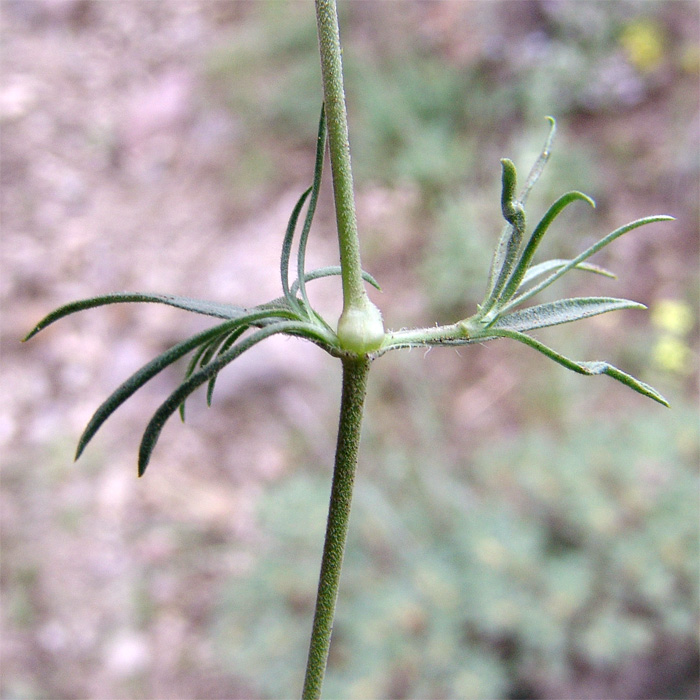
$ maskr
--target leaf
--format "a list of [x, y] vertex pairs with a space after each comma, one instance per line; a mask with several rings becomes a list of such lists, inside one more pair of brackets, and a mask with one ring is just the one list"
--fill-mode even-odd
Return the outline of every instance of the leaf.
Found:
[[574, 268], [620, 236], [628, 232], [647, 224], [657, 222], [674, 220], [674, 217], [663, 215], [642, 218], [629, 223], [615, 230], [574, 258], [554, 273], [541, 282], [522, 294], [516, 297], [503, 307], [502, 311], [507, 311], [533, 296], [552, 284], [569, 271]]
[[132, 375], [115, 390], [99, 407], [90, 420], [79, 440], [75, 458], [77, 460], [89, 442], [101, 426], [114, 411], [141, 387], [164, 369], [200, 345], [205, 345], [225, 331], [235, 327], [238, 321], [229, 321], [197, 334], [176, 345], [152, 360]]
[[519, 287], [528, 269], [538, 247], [544, 235], [555, 218], [570, 204], [578, 200], [587, 202], [594, 208], [596, 203], [588, 196], [578, 191], [571, 191], [559, 197], [542, 218], [535, 228], [501, 295], [501, 299], [507, 300], [512, 297]]
[[[235, 343], [239, 336], [239, 334], [231, 333], [225, 340], [217, 352], [217, 357], [224, 353]], [[211, 407], [214, 388], [218, 374], [215, 374], [209, 381], [207, 389], [206, 401], [208, 406]]]
[[69, 303], [56, 309], [41, 320], [35, 327], [22, 341], [26, 341], [51, 324], [60, 319], [73, 313], [88, 309], [111, 304], [141, 302], [158, 303], [200, 314], [223, 319], [238, 319], [255, 310], [247, 308], [222, 303], [164, 294], [150, 293], [125, 293], [114, 293]]
[[290, 321], [280, 321], [257, 330], [236, 344], [231, 348], [191, 376], [176, 389], [156, 411], [147, 426], [142, 439], [139, 451], [138, 473], [141, 477], [146, 469], [152, 453], [164, 425], [167, 420], [187, 397], [200, 386], [214, 377], [224, 367], [259, 342], [275, 334], [284, 333], [296, 333], [305, 337], [318, 336], [318, 330], [309, 324]]
[[[200, 347], [193, 355], [189, 363], [184, 376], [185, 379], [189, 378], [193, 373], [198, 364], [202, 366], [208, 363], [214, 354], [222, 345], [231, 344], [250, 327], [244, 324], [236, 326], [232, 331], [228, 330], [225, 331]], [[183, 401], [179, 408], [180, 417], [183, 422], [185, 421], [185, 402]]]
[[501, 159], [502, 169], [502, 194], [501, 199], [502, 213], [508, 224], [502, 234], [493, 256], [489, 285], [490, 290], [481, 306], [481, 312], [484, 316], [498, 301], [516, 263], [525, 229], [525, 215], [521, 204], [515, 199], [516, 175], [515, 167], [509, 159]]
[[551, 154], [551, 149], [556, 130], [556, 122], [551, 116], [547, 116], [546, 119], [550, 125], [550, 130], [539, 156], [533, 165], [527, 178], [524, 186], [519, 196], [520, 203], [524, 206], [531, 190], [539, 179]]
[[540, 352], [564, 367], [580, 374], [591, 376], [605, 374], [622, 383], [637, 392], [669, 408], [669, 402], [652, 387], [604, 361], [578, 362], [564, 356], [529, 336], [512, 330], [503, 329], [494, 332], [494, 336], [508, 337], [523, 343]]
[[289, 305], [293, 308], [299, 310], [299, 303], [295, 296], [291, 295], [289, 287], [289, 262], [294, 235], [298, 219], [303, 206], [312, 189], [311, 186], [302, 193], [293, 210], [289, 220], [282, 246], [281, 261], [280, 265], [282, 286], [284, 297]]
[[[327, 266], [329, 267], [319, 268], [310, 272], [305, 273], [304, 278], [306, 282], [312, 281], [318, 279], [331, 276], [338, 276], [342, 274], [342, 270], [340, 266]], [[381, 291], [381, 287], [374, 277], [368, 272], [362, 271], [362, 278], [374, 287]], [[295, 295], [299, 288], [299, 280], [295, 280], [290, 289], [291, 294]]]
[[[530, 282], [537, 277], [562, 267], [572, 261], [565, 259], [552, 259], [530, 267], [526, 272], [520, 284], [520, 288]], [[581, 263], [575, 266], [575, 269], [591, 272], [597, 274], [613, 279], [617, 278], [615, 274], [602, 267], [587, 263]]]
[[617, 310], [629, 308], [646, 308], [644, 305], [630, 300], [601, 297], [589, 297], [587, 298], [571, 298], [543, 304], [518, 311], [499, 317], [485, 328], [490, 332], [495, 329], [505, 329], [521, 332], [571, 322]]
[[322, 105], [317, 138], [317, 147], [313, 181], [310, 200], [300, 238], [297, 256], [297, 272], [300, 291], [303, 303], [307, 309], [311, 308], [305, 289], [305, 257], [307, 241], [319, 194], [321, 183], [326, 142], [326, 126], [324, 105]]

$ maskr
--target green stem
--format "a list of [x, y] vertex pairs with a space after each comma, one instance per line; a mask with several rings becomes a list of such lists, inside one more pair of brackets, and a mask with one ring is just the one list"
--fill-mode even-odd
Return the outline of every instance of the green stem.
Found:
[[322, 562], [302, 700], [316, 700], [320, 697], [328, 656], [344, 551], [346, 542], [359, 443], [369, 364], [367, 357], [356, 357], [343, 359], [343, 384], [335, 464]]
[[316, 15], [324, 95], [324, 100], [328, 131], [329, 148], [333, 182], [342, 274], [344, 308], [362, 306], [366, 296], [363, 283], [352, 176], [346, 106], [344, 89], [337, 9], [335, 0], [316, 0]]

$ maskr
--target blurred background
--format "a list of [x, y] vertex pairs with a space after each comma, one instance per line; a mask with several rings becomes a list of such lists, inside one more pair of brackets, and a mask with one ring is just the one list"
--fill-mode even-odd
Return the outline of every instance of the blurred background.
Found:
[[[509, 157], [526, 173], [544, 140], [550, 113], [560, 124], [554, 155], [530, 201], [531, 221], [566, 189], [580, 189], [597, 199], [596, 211], [576, 203], [554, 224], [543, 247], [546, 257], [571, 257], [617, 226], [644, 215], [673, 214], [676, 222], [645, 227], [615, 242], [595, 260], [618, 273], [618, 281], [573, 273], [557, 286], [557, 295], [596, 294], [639, 299], [651, 312], [627, 311], [541, 332], [538, 337], [576, 359], [606, 359], [657, 387], [673, 404], [668, 411], [606, 378], [581, 378], [514, 343], [385, 355], [373, 366], [349, 544], [325, 691], [327, 698], [608, 698], [698, 698], [698, 464], [697, 369], [700, 21], [697, 2], [561, 1], [341, 2], [341, 20], [363, 261], [385, 290], [374, 295], [389, 328], [449, 321], [472, 314], [482, 294], [492, 248], [500, 231], [499, 157]], [[145, 478], [136, 479], [136, 452], [145, 421], [177, 383], [185, 365], [162, 374], [113, 415], [77, 464], [71, 462], [77, 438], [95, 408], [129, 373], [208, 322], [173, 309], [128, 305], [86, 312], [60, 322], [23, 347], [17, 341], [49, 310], [70, 300], [118, 290], [158, 291], [244, 304], [261, 303], [279, 294], [278, 254], [287, 219], [297, 196], [310, 184], [321, 93], [312, 2], [4, 0], [2, 89], [2, 405], [2, 699], [290, 698], [301, 688], [329, 490], [340, 384], [339, 366], [312, 345], [271, 338], [222, 374], [211, 410], [199, 394], [189, 400], [187, 425], [169, 421]], [[310, 243], [309, 267], [337, 263], [331, 192], [326, 182]], [[314, 281], [315, 302], [332, 319], [339, 313], [339, 284]]]

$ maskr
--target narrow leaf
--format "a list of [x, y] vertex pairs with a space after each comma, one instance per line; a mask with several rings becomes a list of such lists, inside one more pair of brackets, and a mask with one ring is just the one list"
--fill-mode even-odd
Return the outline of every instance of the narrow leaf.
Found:
[[145, 302], [158, 303], [209, 316], [224, 319], [237, 319], [252, 311], [251, 309], [222, 303], [164, 294], [150, 293], [114, 293], [69, 303], [56, 309], [41, 320], [35, 327], [22, 341], [28, 340], [45, 328], [56, 321], [73, 313], [101, 306], [118, 303]]
[[[237, 340], [240, 334], [235, 332], [227, 337], [217, 352], [217, 356], [219, 356], [226, 352]], [[209, 380], [209, 383], [207, 389], [206, 401], [208, 406], [211, 407], [214, 389], [218, 373]]]
[[112, 413], [133, 394], [146, 383], [164, 369], [200, 345], [205, 345], [211, 340], [227, 330], [235, 327], [238, 321], [228, 321], [198, 334], [174, 346], [145, 365], [124, 382], [102, 403], [90, 420], [79, 440], [75, 458], [77, 460], [89, 442], [101, 426]]
[[501, 200], [502, 214], [508, 223], [502, 234], [494, 253], [489, 283], [489, 292], [481, 307], [481, 313], [486, 314], [498, 301], [516, 263], [525, 230], [525, 215], [521, 203], [515, 198], [516, 176], [515, 166], [509, 159], [502, 159], [502, 193]]
[[550, 115], [545, 118], [550, 123], [550, 129], [544, 145], [536, 161], [533, 165], [527, 178], [524, 186], [519, 196], [520, 203], [524, 206], [531, 190], [539, 179], [550, 156], [553, 141], [556, 131], [556, 122]]
[[577, 191], [572, 191], [558, 198], [542, 218], [535, 228], [517, 264], [514, 269], [500, 298], [506, 301], [513, 296], [519, 287], [528, 269], [538, 247], [544, 235], [555, 218], [570, 204], [578, 200], [586, 202], [595, 208], [595, 203], [589, 196]]
[[[200, 347], [193, 355], [189, 363], [184, 376], [185, 381], [194, 373], [198, 363], [200, 367], [208, 363], [213, 355], [222, 347], [228, 343], [230, 345], [250, 327], [244, 324], [236, 326], [232, 331], [227, 330]], [[185, 400], [179, 407], [180, 419], [185, 422]]]
[[[520, 284], [520, 288], [538, 277], [551, 271], [559, 269], [571, 261], [567, 259], [552, 259], [530, 267], [526, 272]], [[602, 267], [587, 263], [579, 263], [574, 269], [586, 271], [601, 275], [612, 279], [616, 279], [616, 275], [610, 271]]]
[[291, 321], [283, 321], [257, 330], [236, 344], [226, 352], [195, 373], [175, 390], [157, 410], [149, 422], [143, 436], [139, 452], [138, 475], [142, 476], [146, 470], [150, 457], [165, 423], [178, 407], [193, 391], [216, 375], [221, 369], [259, 342], [275, 334], [292, 332], [296, 331], [302, 334], [315, 331], [309, 325]]
[[603, 361], [581, 362], [575, 361], [562, 355], [531, 337], [522, 333], [515, 331], [503, 329], [495, 332], [494, 335], [511, 338], [527, 345], [540, 352], [564, 367], [580, 374], [591, 376], [605, 374], [622, 383], [637, 392], [667, 407], [669, 403], [662, 395], [649, 385], [620, 370], [612, 365]]
[[624, 299], [596, 297], [571, 298], [543, 304], [501, 316], [494, 322], [487, 326], [487, 330], [504, 329], [521, 332], [571, 322], [617, 310], [629, 308], [647, 308], [642, 304]]
[[280, 270], [281, 268], [281, 280], [284, 297], [291, 307], [297, 309], [299, 308], [299, 303], [297, 299], [291, 295], [289, 287], [289, 263], [294, 235], [301, 210], [312, 188], [308, 188], [302, 194], [295, 206], [290, 217], [283, 242], [282, 248]]
[[[337, 276], [341, 275], [342, 271], [340, 266], [327, 266], [329, 267], [320, 268], [304, 274], [304, 280], [307, 282], [326, 277], [333, 276]], [[362, 271], [362, 278], [377, 289], [381, 291], [381, 287], [374, 277], [369, 273], [365, 271]], [[294, 297], [299, 288], [299, 280], [295, 280], [290, 288], [290, 292]]]
[[672, 216], [658, 215], [639, 219], [617, 229], [606, 236], [577, 256], [544, 280], [513, 299], [503, 307], [502, 311], [508, 311], [552, 284], [569, 271], [574, 268], [620, 236], [644, 225], [656, 222], [675, 220]]
[[[184, 377], [186, 379], [194, 372], [197, 365], [203, 355], [212, 345], [216, 345], [221, 342], [221, 337], [226, 333], [222, 333], [206, 343], [202, 344], [193, 354], [189, 362], [185, 372]], [[185, 422], [185, 402], [183, 401], [179, 408], [179, 412], [180, 418], [183, 423]]]
[[326, 142], [326, 126], [324, 106], [322, 106], [318, 130], [316, 156], [313, 181], [309, 203], [299, 242], [297, 257], [297, 272], [300, 291], [303, 303], [307, 309], [311, 309], [305, 287], [305, 255], [308, 236], [317, 204], [321, 183]]

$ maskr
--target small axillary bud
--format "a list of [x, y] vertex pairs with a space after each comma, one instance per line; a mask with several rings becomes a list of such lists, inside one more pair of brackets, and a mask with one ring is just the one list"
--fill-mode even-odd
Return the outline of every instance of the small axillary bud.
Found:
[[366, 297], [361, 303], [344, 308], [338, 322], [337, 331], [337, 336], [342, 349], [362, 355], [370, 353], [379, 349], [385, 337], [385, 331], [381, 311]]

